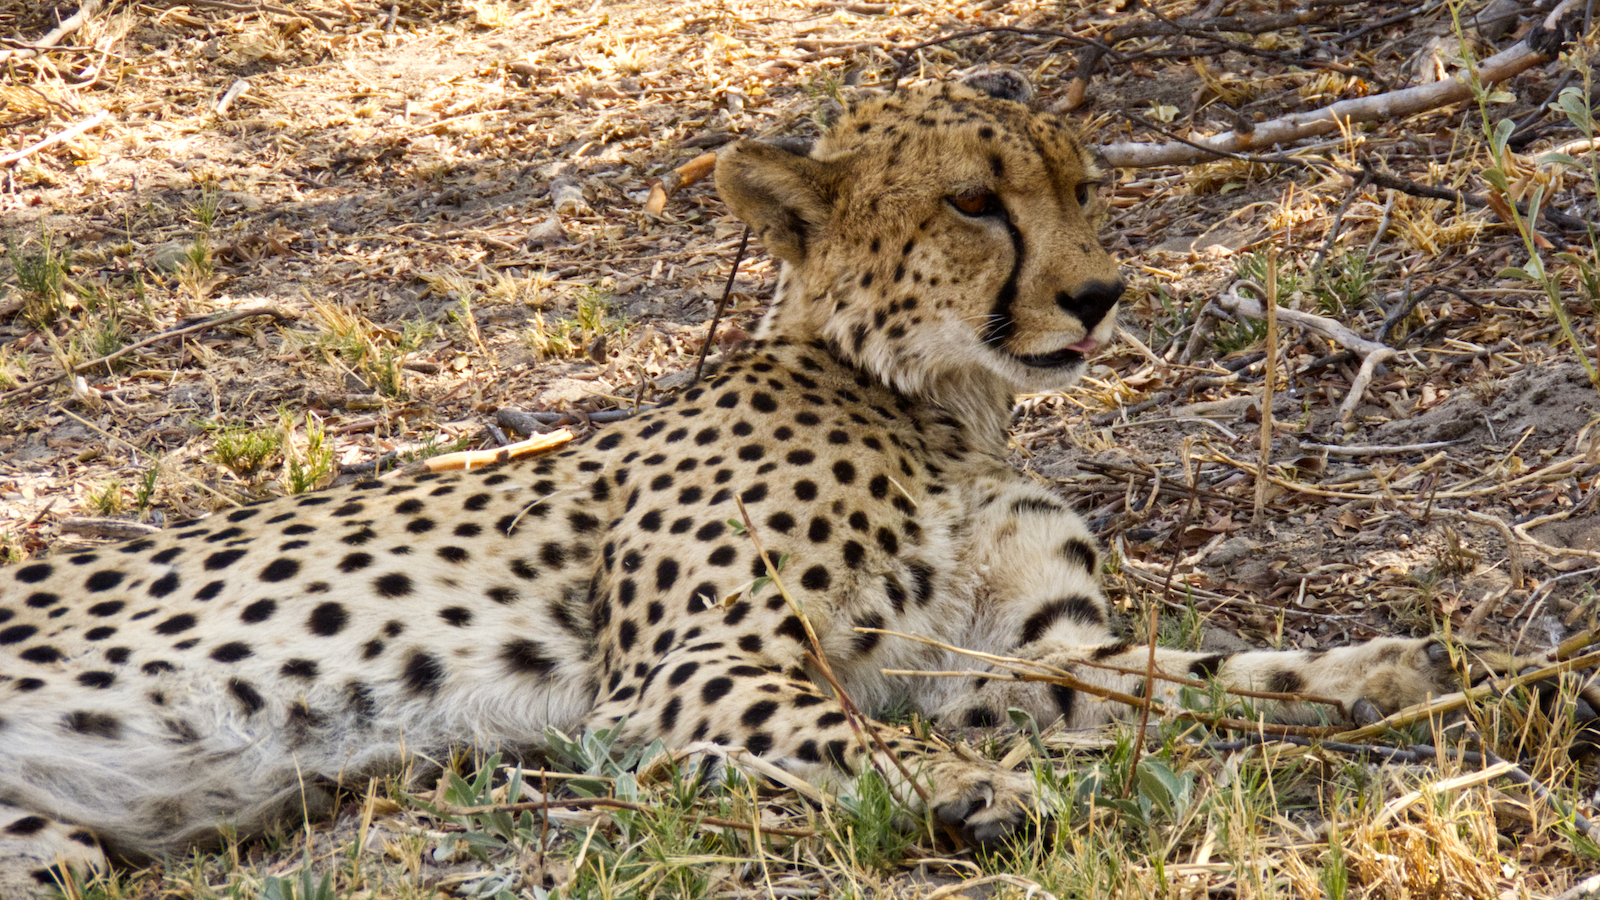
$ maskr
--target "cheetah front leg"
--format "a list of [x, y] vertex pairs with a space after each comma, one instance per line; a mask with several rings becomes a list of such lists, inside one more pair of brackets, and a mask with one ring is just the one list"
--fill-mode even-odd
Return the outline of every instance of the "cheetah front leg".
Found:
[[[734, 653], [721, 641], [678, 647], [663, 655], [646, 671], [626, 669], [608, 685], [609, 693], [585, 722], [587, 728], [609, 728], [623, 721], [624, 737], [632, 743], [660, 739], [669, 747], [684, 747], [703, 741], [746, 749], [818, 785], [832, 784], [844, 794], [852, 793], [858, 776], [875, 769], [912, 812], [928, 809], [971, 842], [986, 843], [1012, 831], [1026, 816], [1032, 781], [1024, 774], [1003, 771], [989, 763], [971, 761], [904, 734], [896, 727], [869, 720], [853, 720], [839, 701], [803, 675], [798, 646]], [[874, 730], [882, 744], [870, 737]]]
[[[1080, 520], [1040, 487], [1019, 483], [1000, 490], [976, 524], [971, 563], [983, 579], [977, 617], [963, 644], [968, 648], [1037, 661], [1070, 672], [1079, 680], [1125, 694], [1176, 702], [1183, 687], [1178, 681], [1158, 678], [1146, 685], [1149, 648], [1116, 641], [1107, 626], [1107, 609], [1096, 574], [1098, 559], [1092, 539]], [[1324, 652], [1256, 650], [1233, 654], [1211, 654], [1156, 648], [1154, 664], [1158, 672], [1188, 680], [1214, 678], [1228, 689], [1309, 695], [1339, 701], [1344, 710], [1385, 713], [1459, 688], [1446, 646], [1432, 639], [1381, 639]], [[1043, 724], [1064, 717], [1069, 727], [1091, 727], [1129, 714], [1132, 708], [1059, 685], [1016, 681], [1001, 669], [996, 679], [952, 691], [931, 712], [946, 726], [980, 727], [1004, 723], [1008, 708], [1021, 708]], [[1274, 703], [1266, 709], [1278, 721], [1314, 721], [1329, 714], [1327, 706], [1311, 703]]]
[[41, 900], [59, 895], [59, 886], [69, 877], [81, 881], [92, 874], [106, 869], [107, 861], [97, 841], [89, 831], [0, 803], [0, 897], [9, 900]]

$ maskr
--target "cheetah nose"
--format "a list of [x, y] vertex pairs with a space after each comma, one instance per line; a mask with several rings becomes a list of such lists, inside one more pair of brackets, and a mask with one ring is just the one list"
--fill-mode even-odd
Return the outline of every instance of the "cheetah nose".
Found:
[[1125, 288], [1124, 283], [1120, 280], [1110, 283], [1098, 281], [1090, 281], [1073, 293], [1058, 291], [1056, 298], [1057, 304], [1064, 310], [1079, 319], [1086, 331], [1093, 331], [1122, 295]]

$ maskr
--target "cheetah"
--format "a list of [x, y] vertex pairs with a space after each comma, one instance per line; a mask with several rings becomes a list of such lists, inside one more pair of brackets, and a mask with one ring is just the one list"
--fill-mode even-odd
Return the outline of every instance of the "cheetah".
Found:
[[[984, 670], [977, 659], [881, 630], [1050, 663], [1104, 688], [1169, 697], [1176, 687], [1141, 683], [1149, 650], [1113, 638], [1094, 538], [1061, 498], [1007, 464], [1007, 430], [1015, 393], [1067, 387], [1112, 335], [1123, 280], [1096, 238], [1102, 173], [1063, 117], [1036, 110], [1025, 78], [987, 70], [967, 78], [859, 100], [810, 150], [745, 140], [721, 151], [715, 180], [722, 198], [783, 264], [775, 299], [754, 340], [677, 398], [555, 453], [488, 469], [381, 480], [244, 507], [141, 539], [0, 569], [0, 897], [46, 897], [59, 871], [173, 854], [326, 807], [329, 785], [396, 770], [404, 753], [439, 756], [460, 745], [512, 753], [536, 752], [548, 731], [621, 726], [628, 740], [737, 747], [843, 791], [865, 770], [911, 773], [938, 817], [972, 842], [1001, 838], [1030, 814], [1030, 778], [887, 729], [883, 746], [862, 744], [818, 668], [809, 633], [847, 695], [868, 711], [899, 703], [953, 726], [995, 725], [1014, 706], [1043, 721], [1090, 727], [1129, 710], [1062, 687], [998, 677], [976, 682], [888, 675], [883, 670]], [[1388, 711], [1457, 687], [1445, 647], [1435, 640], [1390, 638], [1324, 652], [1154, 652], [1160, 670], [1246, 688], [1314, 694]], [[1287, 720], [1313, 714], [1291, 703], [1276, 711]]]

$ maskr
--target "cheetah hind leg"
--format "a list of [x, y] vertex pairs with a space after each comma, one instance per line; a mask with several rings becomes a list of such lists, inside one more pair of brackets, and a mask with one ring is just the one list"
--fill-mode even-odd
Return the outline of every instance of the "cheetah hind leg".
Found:
[[0, 803], [0, 897], [9, 900], [43, 900], [60, 896], [62, 883], [69, 877], [81, 883], [95, 873], [107, 871], [107, 860], [94, 836], [87, 830]]

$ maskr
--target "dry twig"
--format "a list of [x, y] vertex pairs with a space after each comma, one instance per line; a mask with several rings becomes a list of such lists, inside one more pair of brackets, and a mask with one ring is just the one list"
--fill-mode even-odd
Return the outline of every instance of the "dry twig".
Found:
[[[1249, 132], [1230, 131], [1196, 140], [1205, 150], [1183, 143], [1150, 144], [1135, 142], [1120, 142], [1102, 146], [1101, 152], [1112, 166], [1132, 168], [1179, 165], [1201, 161], [1224, 152], [1234, 153], [1284, 144], [1333, 132], [1352, 123], [1398, 119], [1465, 100], [1474, 94], [1470, 73], [1425, 85], [1337, 102], [1318, 110], [1293, 114], [1255, 125]], [[1577, 7], [1579, 0], [1562, 0], [1524, 41], [1477, 64], [1476, 80], [1483, 86], [1496, 84], [1555, 58], [1559, 50], [1559, 39], [1553, 37], [1563, 18]]]

